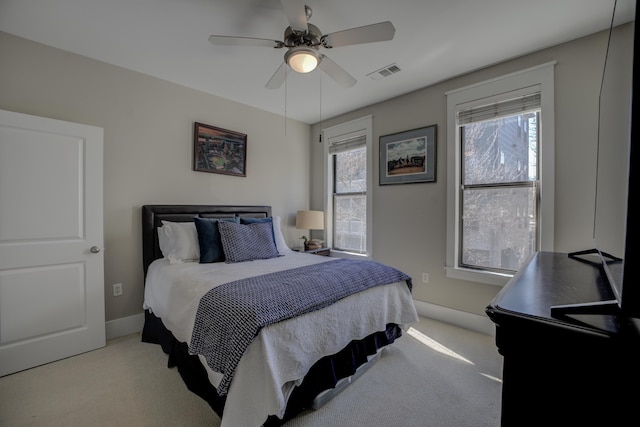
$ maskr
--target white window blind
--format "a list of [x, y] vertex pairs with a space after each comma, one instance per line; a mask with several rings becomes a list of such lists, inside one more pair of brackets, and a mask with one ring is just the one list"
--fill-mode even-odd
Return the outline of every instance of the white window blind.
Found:
[[366, 144], [366, 135], [359, 135], [354, 137], [345, 139], [335, 140], [330, 140], [328, 149], [330, 154], [334, 154], [352, 149], [361, 147]]
[[492, 120], [500, 117], [509, 116], [537, 109], [541, 107], [541, 94], [538, 92], [507, 100], [465, 109], [458, 110], [458, 124], [461, 125], [488, 120]]

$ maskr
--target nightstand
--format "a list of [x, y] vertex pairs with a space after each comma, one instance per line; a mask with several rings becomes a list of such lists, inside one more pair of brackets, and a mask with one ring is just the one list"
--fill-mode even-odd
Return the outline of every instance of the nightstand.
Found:
[[321, 248], [304, 251], [304, 247], [298, 247], [300, 248], [295, 248], [296, 251], [305, 253], [323, 256], [330, 256], [330, 248], [325, 247]]

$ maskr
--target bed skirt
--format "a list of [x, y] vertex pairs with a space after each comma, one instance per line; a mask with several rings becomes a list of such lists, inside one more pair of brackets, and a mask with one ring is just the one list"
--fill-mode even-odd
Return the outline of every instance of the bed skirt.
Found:
[[[270, 427], [279, 426], [304, 410], [311, 407], [315, 397], [323, 391], [334, 388], [340, 380], [353, 375], [359, 367], [368, 361], [368, 357], [377, 353], [379, 349], [393, 342], [403, 334], [401, 328], [395, 324], [388, 324], [385, 331], [376, 332], [361, 340], [353, 341], [336, 354], [322, 358], [311, 367], [303, 382], [295, 388], [289, 399], [283, 420], [272, 414], [265, 422], [264, 427]], [[142, 342], [159, 344], [165, 353], [169, 355], [168, 364], [169, 369], [176, 366], [188, 389], [206, 401], [218, 416], [222, 417], [225, 402], [225, 398], [218, 395], [215, 388], [208, 380], [207, 372], [196, 355], [189, 355], [187, 343], [177, 341], [170, 331], [166, 329], [160, 318], [147, 310], [142, 335]]]

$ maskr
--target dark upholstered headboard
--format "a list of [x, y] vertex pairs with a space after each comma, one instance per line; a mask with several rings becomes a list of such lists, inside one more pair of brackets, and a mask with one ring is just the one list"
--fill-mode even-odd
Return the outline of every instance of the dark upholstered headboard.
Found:
[[224, 205], [144, 205], [142, 208], [142, 231], [143, 253], [143, 269], [145, 277], [149, 266], [153, 261], [162, 257], [158, 242], [157, 228], [162, 226], [161, 220], [177, 222], [192, 222], [194, 217], [215, 218], [235, 216], [242, 217], [260, 218], [272, 216], [271, 206], [246, 206]]

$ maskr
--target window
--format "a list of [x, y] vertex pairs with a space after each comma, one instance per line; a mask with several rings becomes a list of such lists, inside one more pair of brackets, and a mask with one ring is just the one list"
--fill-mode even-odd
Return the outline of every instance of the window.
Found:
[[505, 283], [534, 252], [553, 249], [553, 64], [548, 64], [448, 93], [448, 183], [447, 276], [500, 285]]
[[[366, 209], [367, 187], [366, 177], [367, 173], [366, 162], [366, 156], [367, 152], [364, 137], [357, 137], [353, 140], [335, 142], [329, 149], [332, 154], [333, 166], [333, 234], [333, 249], [362, 254], [366, 253]], [[351, 146], [349, 148], [343, 147], [343, 145]]]
[[372, 205], [370, 196], [371, 180], [371, 116], [322, 130], [327, 143], [325, 147], [326, 163], [326, 199], [327, 227], [326, 236], [327, 244], [335, 253], [347, 255], [371, 256], [371, 229], [370, 222]]

